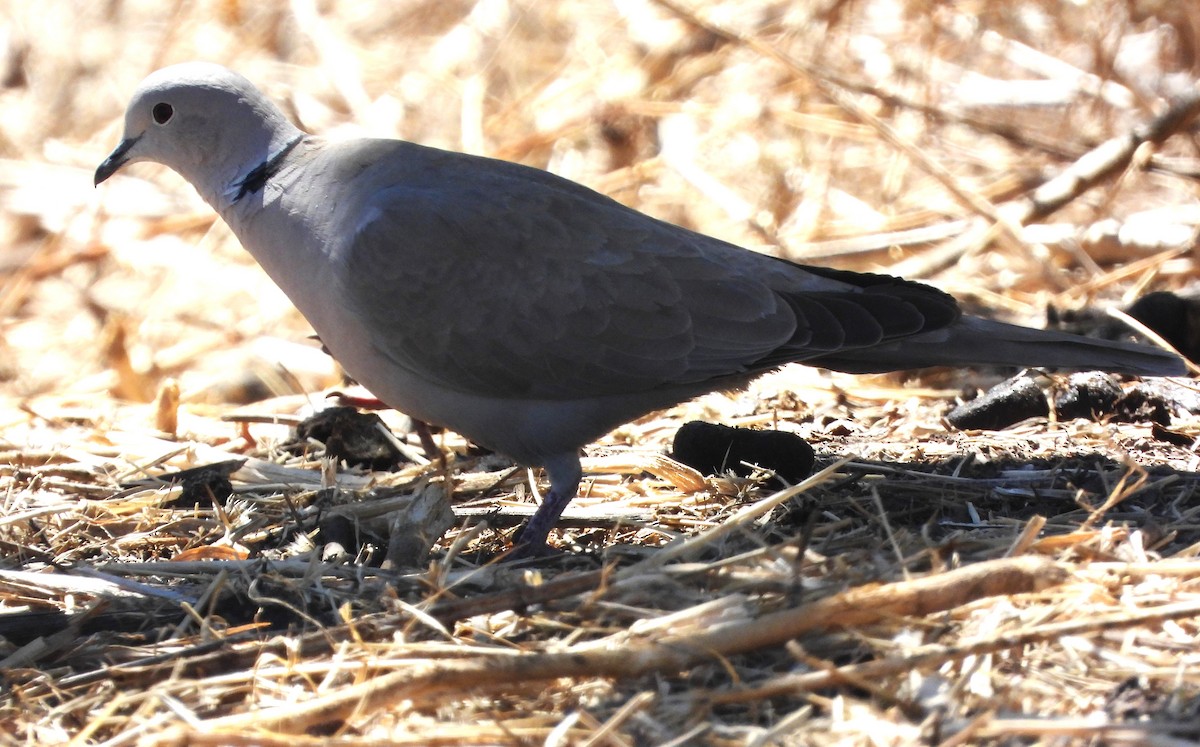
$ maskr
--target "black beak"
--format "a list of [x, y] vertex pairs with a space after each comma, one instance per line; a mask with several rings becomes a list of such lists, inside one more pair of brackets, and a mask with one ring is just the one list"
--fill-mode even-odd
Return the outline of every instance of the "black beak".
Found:
[[128, 153], [141, 136], [124, 139], [99, 166], [95, 172], [94, 185], [98, 185], [106, 180], [118, 171], [128, 160]]

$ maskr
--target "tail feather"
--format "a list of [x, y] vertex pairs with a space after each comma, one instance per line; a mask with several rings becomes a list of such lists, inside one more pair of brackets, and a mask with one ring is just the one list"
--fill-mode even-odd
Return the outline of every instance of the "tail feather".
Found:
[[875, 373], [933, 366], [959, 366], [988, 365], [1021, 367], [1032, 366], [1081, 371], [1093, 370], [1147, 376], [1167, 376], [1184, 375], [1188, 372], [1184, 360], [1176, 354], [1142, 344], [1095, 339], [1061, 332], [1029, 328], [973, 317], [963, 317], [946, 328], [859, 350], [843, 350], [831, 355], [810, 359], [804, 363], [851, 373]]

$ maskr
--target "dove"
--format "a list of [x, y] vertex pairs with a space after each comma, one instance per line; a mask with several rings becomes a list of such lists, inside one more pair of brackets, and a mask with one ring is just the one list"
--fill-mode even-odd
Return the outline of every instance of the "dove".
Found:
[[741, 388], [756, 376], [793, 362], [851, 373], [968, 365], [1034, 366], [1151, 375], [1184, 375], [1183, 359], [1156, 348], [1021, 327], [965, 315], [951, 296], [927, 285], [888, 276], [805, 266], [740, 247], [645, 215], [580, 184], [532, 167], [389, 139], [327, 139], [301, 131], [245, 77], [213, 63], [184, 63], [153, 72], [135, 90], [125, 113], [123, 139], [94, 172], [97, 186], [128, 164], [148, 161], [166, 165], [191, 183], [300, 311], [347, 373], [387, 405], [420, 420], [445, 427], [529, 467], [543, 466], [550, 488], [517, 540], [518, 555], [544, 553], [548, 534], [580, 487], [582, 448], [623, 423], [711, 391]]

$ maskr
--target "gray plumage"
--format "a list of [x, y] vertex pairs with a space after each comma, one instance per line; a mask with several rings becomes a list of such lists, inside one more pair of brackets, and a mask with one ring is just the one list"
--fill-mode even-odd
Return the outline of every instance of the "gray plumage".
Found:
[[126, 111], [124, 140], [96, 172], [97, 185], [130, 161], [159, 161], [184, 176], [225, 220], [242, 243], [297, 306], [347, 372], [389, 405], [422, 420], [445, 426], [524, 464], [546, 466], [552, 489], [522, 539], [537, 549], [578, 487], [580, 448], [624, 421], [712, 390], [736, 386], [790, 361], [857, 373], [941, 365], [997, 364], [1167, 375], [1186, 372], [1179, 357], [1152, 348], [1024, 328], [962, 315], [953, 298], [928, 286], [889, 277], [805, 267], [766, 256], [648, 217], [577, 184], [534, 168], [378, 138], [334, 142], [302, 133], [245, 78], [216, 65], [190, 63], [159, 70], [141, 83]]

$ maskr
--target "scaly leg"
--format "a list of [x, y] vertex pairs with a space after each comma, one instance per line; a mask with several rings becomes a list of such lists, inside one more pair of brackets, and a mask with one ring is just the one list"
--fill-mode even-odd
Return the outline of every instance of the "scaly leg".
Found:
[[576, 496], [582, 473], [578, 453], [573, 453], [563, 454], [545, 460], [544, 466], [550, 481], [550, 488], [536, 512], [516, 536], [517, 545], [511, 557], [515, 559], [543, 556], [551, 553], [546, 541], [549, 532], [555, 525], [569, 503]]

